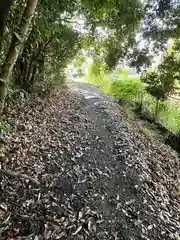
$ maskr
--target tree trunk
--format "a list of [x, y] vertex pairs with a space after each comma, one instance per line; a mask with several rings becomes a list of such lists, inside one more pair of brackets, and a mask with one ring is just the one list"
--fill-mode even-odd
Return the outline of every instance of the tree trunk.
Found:
[[1, 71], [0, 76], [0, 114], [2, 114], [4, 107], [5, 100], [6, 96], [7, 86], [8, 88], [9, 79], [20, 52], [21, 49], [26, 38], [30, 24], [38, 2], [38, 0], [28, 0], [27, 3], [23, 16], [20, 29], [20, 33], [19, 36], [16, 34], [14, 34], [11, 46], [10, 48], [4, 64]]

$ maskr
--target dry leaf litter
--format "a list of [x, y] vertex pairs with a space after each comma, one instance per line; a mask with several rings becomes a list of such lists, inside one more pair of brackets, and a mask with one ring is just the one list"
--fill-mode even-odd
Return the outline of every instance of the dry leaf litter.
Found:
[[54, 239], [101, 240], [135, 240], [178, 239], [180, 226], [179, 217], [180, 206], [178, 201], [179, 195], [179, 162], [178, 155], [171, 149], [155, 140], [149, 139], [140, 132], [136, 124], [126, 118], [116, 102], [109, 96], [99, 91], [97, 87], [81, 83], [71, 83], [70, 89], [65, 93], [58, 94], [48, 99], [36, 99], [28, 103], [21, 103], [7, 113], [7, 120], [11, 127], [10, 132], [1, 134], [0, 173], [0, 239], [17, 240], [25, 239], [32, 240]]

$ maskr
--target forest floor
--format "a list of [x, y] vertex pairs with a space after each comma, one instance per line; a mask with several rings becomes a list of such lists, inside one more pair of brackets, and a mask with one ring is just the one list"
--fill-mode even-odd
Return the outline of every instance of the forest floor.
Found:
[[70, 240], [74, 239], [85, 240], [139, 240], [143, 239], [155, 240], [178, 239], [178, 230], [180, 229], [179, 216], [180, 205], [178, 201], [180, 194], [178, 186], [180, 163], [177, 155], [173, 150], [154, 139], [149, 138], [142, 133], [135, 122], [127, 119], [123, 111], [111, 97], [99, 91], [97, 87], [83, 83], [71, 83], [68, 91], [55, 95], [48, 99], [35, 99], [28, 103], [22, 103], [7, 112], [6, 117], [10, 127], [10, 131], [0, 135], [1, 152], [0, 157], [0, 239], [20, 239], [36, 240], [51, 239]]

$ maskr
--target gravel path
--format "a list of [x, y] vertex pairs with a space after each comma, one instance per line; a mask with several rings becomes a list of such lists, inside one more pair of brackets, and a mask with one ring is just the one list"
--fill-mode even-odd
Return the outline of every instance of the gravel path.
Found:
[[[111, 97], [100, 92], [98, 88], [84, 83], [70, 83], [70, 92], [50, 100], [36, 102], [30, 106], [20, 106], [9, 113], [7, 117], [12, 129], [9, 133], [5, 135], [1, 150], [1, 163], [0, 188], [0, 239], [31, 239], [35, 240], [48, 239], [72, 239], [89, 240], [96, 239], [113, 240], [168, 239], [177, 239], [180, 226], [178, 216], [180, 207], [178, 202], [179, 192], [179, 160], [176, 153], [167, 147], [154, 140], [147, 139], [147, 137], [141, 134], [135, 123], [128, 121], [119, 107]], [[36, 182], [21, 175], [15, 176], [2, 173], [7, 169], [16, 173], [25, 174], [32, 177]]]

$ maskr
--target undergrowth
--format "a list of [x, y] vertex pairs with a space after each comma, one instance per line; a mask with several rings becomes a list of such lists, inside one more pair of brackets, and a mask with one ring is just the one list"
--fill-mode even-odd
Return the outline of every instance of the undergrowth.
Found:
[[[126, 100], [134, 102], [140, 106], [142, 113], [149, 115], [153, 119], [155, 116], [154, 114], [156, 110], [156, 100], [151, 95], [147, 93], [145, 84], [141, 82], [139, 76], [128, 76], [127, 71], [120, 71], [116, 72], [116, 77], [112, 76], [114, 75], [108, 76], [111, 74], [105, 74], [102, 70], [99, 75], [92, 74], [91, 67], [85, 76], [86, 81], [90, 83], [98, 85], [103, 91], [108, 93], [120, 100]], [[171, 132], [176, 133], [180, 130], [180, 107], [177, 105], [167, 100], [159, 103], [158, 116], [156, 116], [156, 122], [157, 121], [160, 123]], [[118, 80], [116, 79], [118, 74]]]
[[8, 132], [10, 129], [10, 125], [5, 121], [1, 119], [0, 122], [0, 134], [5, 133], [3, 132]]

